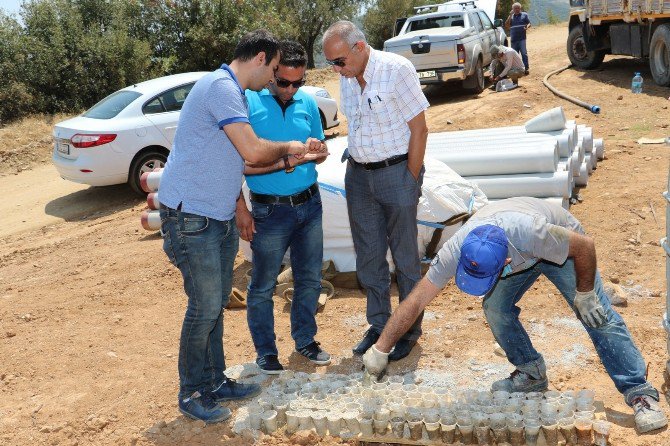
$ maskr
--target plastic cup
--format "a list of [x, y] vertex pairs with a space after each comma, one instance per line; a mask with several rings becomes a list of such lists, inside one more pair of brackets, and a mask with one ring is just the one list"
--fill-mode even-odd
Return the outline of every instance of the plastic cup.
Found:
[[327, 427], [330, 435], [335, 437], [339, 437], [341, 432], [342, 420], [340, 413], [335, 413], [331, 412], [326, 416], [327, 422]]
[[262, 419], [262, 425], [264, 433], [269, 434], [276, 431], [278, 426], [277, 425], [277, 411], [273, 410], [268, 410], [264, 412], [261, 417]]
[[544, 395], [543, 394], [542, 392], [529, 392], [524, 395], [527, 400], [542, 400]]
[[423, 422], [421, 421], [408, 421], [408, 423], [410, 439], [415, 440], [421, 440], [423, 435]]
[[577, 444], [581, 446], [590, 446], [592, 443], [592, 420], [584, 418], [576, 418], [574, 424], [576, 430], [577, 438]]
[[296, 412], [292, 410], [288, 410], [286, 413], [287, 420], [286, 425], [286, 429], [287, 433], [291, 434], [296, 432], [298, 430], [299, 426], [299, 420], [297, 416], [297, 412]]
[[566, 446], [572, 446], [577, 444], [577, 440], [574, 423], [574, 417], [567, 417], [565, 418], [559, 419], [559, 430], [561, 434], [564, 438], [566, 442]]
[[474, 426], [472, 425], [457, 425], [461, 440], [462, 443], [467, 445], [472, 443]]
[[361, 434], [365, 437], [369, 437], [373, 436], [374, 432], [373, 419], [369, 418], [370, 419], [363, 419], [359, 420], [359, 429]]
[[536, 446], [538, 441], [541, 426], [539, 421], [531, 420], [527, 420], [529, 421], [525, 421], [525, 440], [527, 446]]
[[436, 441], [440, 439], [440, 427], [439, 422], [426, 422], [424, 424], [428, 438], [428, 439], [432, 441]]
[[356, 435], [360, 434], [360, 427], [358, 417], [358, 412], [345, 412], [342, 416], [347, 428], [351, 434]]
[[374, 433], [381, 436], [386, 435], [388, 428], [389, 423], [388, 419], [381, 420], [373, 419], [373, 423]]
[[598, 420], [593, 422], [592, 427], [593, 427], [594, 441], [595, 446], [607, 446], [609, 438], [611, 425], [608, 421], [604, 420]]
[[547, 446], [558, 446], [558, 433], [559, 431], [557, 423], [549, 425], [543, 422], [542, 430], [545, 440]]
[[456, 424], [447, 424], [440, 422], [440, 426], [441, 436], [442, 442], [446, 444], [453, 444], [456, 438]]
[[395, 417], [390, 420], [392, 434], [397, 438], [403, 438], [406, 420], [402, 417]]
[[259, 405], [250, 405], [248, 408], [248, 420], [250, 428], [254, 430], [260, 430], [262, 425], [262, 418], [261, 418], [263, 411], [262, 407]]
[[489, 426], [475, 426], [475, 434], [477, 441], [477, 445], [489, 445], [491, 441], [490, 436], [490, 430]]
[[496, 401], [504, 401], [508, 399], [509, 399], [510, 393], [506, 391], [502, 390], [498, 390], [500, 391], [494, 391], [493, 394], [493, 400]]

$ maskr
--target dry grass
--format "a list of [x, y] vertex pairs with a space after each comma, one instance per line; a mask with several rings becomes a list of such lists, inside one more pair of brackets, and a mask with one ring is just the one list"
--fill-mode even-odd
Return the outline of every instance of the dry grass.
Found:
[[26, 170], [50, 160], [53, 146], [52, 139], [52, 129], [54, 124], [70, 117], [70, 115], [59, 114], [54, 116], [46, 115], [35, 115], [0, 128], [0, 172], [1, 176]]

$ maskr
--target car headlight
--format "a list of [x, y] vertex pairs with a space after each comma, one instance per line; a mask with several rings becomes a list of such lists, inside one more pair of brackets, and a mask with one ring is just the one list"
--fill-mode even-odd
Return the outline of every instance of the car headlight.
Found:
[[331, 97], [326, 89], [320, 89], [315, 92], [315, 95], [320, 97], [327, 98], [331, 98]]

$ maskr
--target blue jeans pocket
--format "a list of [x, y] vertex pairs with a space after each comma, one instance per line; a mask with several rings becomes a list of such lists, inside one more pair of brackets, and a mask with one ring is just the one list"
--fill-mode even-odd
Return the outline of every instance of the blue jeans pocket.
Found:
[[252, 202], [252, 215], [255, 220], [262, 220], [268, 218], [272, 213], [274, 209], [274, 205], [260, 204], [261, 203]]
[[180, 235], [188, 236], [192, 236], [197, 235], [203, 232], [208, 228], [209, 224], [209, 219], [206, 217], [193, 214], [188, 214], [182, 213], [183, 219], [180, 223]]

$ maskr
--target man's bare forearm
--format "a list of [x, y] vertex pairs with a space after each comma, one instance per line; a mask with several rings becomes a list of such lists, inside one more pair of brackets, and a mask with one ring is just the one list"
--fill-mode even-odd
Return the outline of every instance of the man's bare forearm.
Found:
[[395, 310], [387, 322], [383, 331], [376, 344], [377, 349], [387, 354], [400, 338], [409, 330], [425, 307], [437, 294], [441, 290], [431, 283], [427, 278], [423, 278], [415, 287], [410, 294]]

